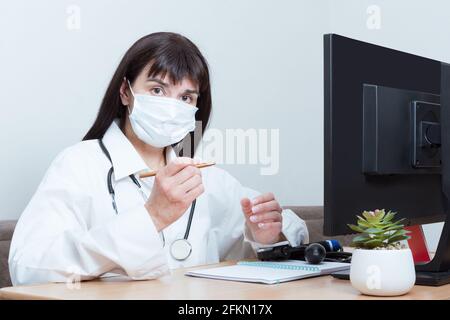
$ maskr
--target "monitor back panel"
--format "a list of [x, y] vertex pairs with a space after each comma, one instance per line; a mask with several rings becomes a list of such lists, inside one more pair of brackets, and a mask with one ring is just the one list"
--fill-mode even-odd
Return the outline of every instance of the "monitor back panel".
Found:
[[424, 93], [428, 95], [440, 95], [440, 62], [422, 57], [379, 46], [374, 45], [333, 34], [324, 35], [324, 233], [329, 236], [350, 233], [347, 223], [355, 223], [357, 214], [364, 210], [384, 209], [398, 211], [398, 217], [407, 218], [409, 223], [416, 224], [440, 221], [444, 218], [444, 210], [442, 205], [441, 178], [440, 174], [408, 174], [372, 175], [363, 173], [363, 98], [364, 84], [374, 85]]

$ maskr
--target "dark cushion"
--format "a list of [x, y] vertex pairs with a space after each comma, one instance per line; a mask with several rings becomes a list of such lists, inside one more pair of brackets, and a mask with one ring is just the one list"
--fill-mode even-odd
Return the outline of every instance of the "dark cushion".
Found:
[[9, 249], [16, 222], [15, 220], [5, 220], [0, 222], [0, 288], [2, 287], [11, 286], [8, 264]]
[[334, 236], [330, 237], [323, 234], [323, 206], [285, 206], [284, 209], [290, 209], [294, 212], [301, 218], [304, 220], [307, 226], [309, 234], [309, 243], [331, 239], [335, 239], [339, 241], [342, 246], [349, 246], [354, 235], [351, 234], [347, 235]]

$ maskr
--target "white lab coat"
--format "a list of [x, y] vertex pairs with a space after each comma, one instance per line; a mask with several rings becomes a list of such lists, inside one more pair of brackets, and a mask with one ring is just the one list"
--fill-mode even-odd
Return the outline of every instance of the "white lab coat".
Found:
[[[157, 278], [175, 268], [214, 263], [228, 259], [238, 259], [254, 256], [254, 251], [259, 245], [255, 243], [246, 227], [240, 204], [241, 197], [254, 197], [258, 193], [242, 186], [238, 181], [225, 171], [216, 167], [202, 168], [202, 175], [205, 192], [198, 198], [189, 237], [193, 252], [186, 261], [178, 261], [172, 258], [169, 252], [170, 245], [175, 239], [183, 238], [187, 224], [189, 209], [176, 221], [164, 230], [165, 246], [144, 206], [145, 200], [137, 187], [128, 176], [148, 168], [145, 163], [114, 121], [106, 133], [103, 141], [111, 156], [114, 167], [113, 182], [119, 214], [115, 214], [107, 186], [107, 173], [112, 165], [99, 147], [98, 140], [82, 141], [62, 151], [51, 164], [36, 192], [18, 221], [11, 244], [9, 262], [12, 284], [17, 285], [50, 282], [61, 282], [77, 280], [87, 280], [113, 273], [124, 275], [136, 280]], [[290, 210], [283, 210], [283, 233], [292, 246], [309, 241], [305, 223]], [[155, 177], [140, 179], [144, 193], [149, 196]], [[168, 147], [166, 156], [169, 160], [177, 155]]]

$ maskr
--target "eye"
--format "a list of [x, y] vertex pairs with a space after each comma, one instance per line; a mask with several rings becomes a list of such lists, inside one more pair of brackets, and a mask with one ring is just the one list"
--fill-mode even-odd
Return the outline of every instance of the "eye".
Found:
[[151, 93], [157, 96], [160, 96], [164, 94], [164, 92], [162, 88], [160, 87], [155, 87], [151, 89]]
[[190, 104], [194, 101], [193, 100], [192, 96], [188, 95], [185, 95], [181, 97], [181, 100], [186, 103]]

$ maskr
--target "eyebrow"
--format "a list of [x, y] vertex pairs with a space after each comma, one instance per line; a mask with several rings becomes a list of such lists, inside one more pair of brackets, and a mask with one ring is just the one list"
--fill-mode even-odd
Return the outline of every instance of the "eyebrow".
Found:
[[151, 81], [156, 82], [165, 87], [168, 87], [169, 85], [169, 84], [164, 82], [157, 78], [150, 77], [146, 80], [149, 81]]
[[199, 97], [200, 95], [198, 91], [196, 90], [194, 90], [188, 89], [184, 91], [184, 94], [195, 94]]
[[[147, 80], [147, 81], [151, 81], [156, 82], [163, 86], [164, 87], [168, 87], [169, 85], [168, 83], [164, 82], [157, 78], [151, 77], [150, 76]], [[197, 90], [187, 89], [182, 93], [185, 94], [197, 94], [195, 95], [200, 96], [199, 92]]]

